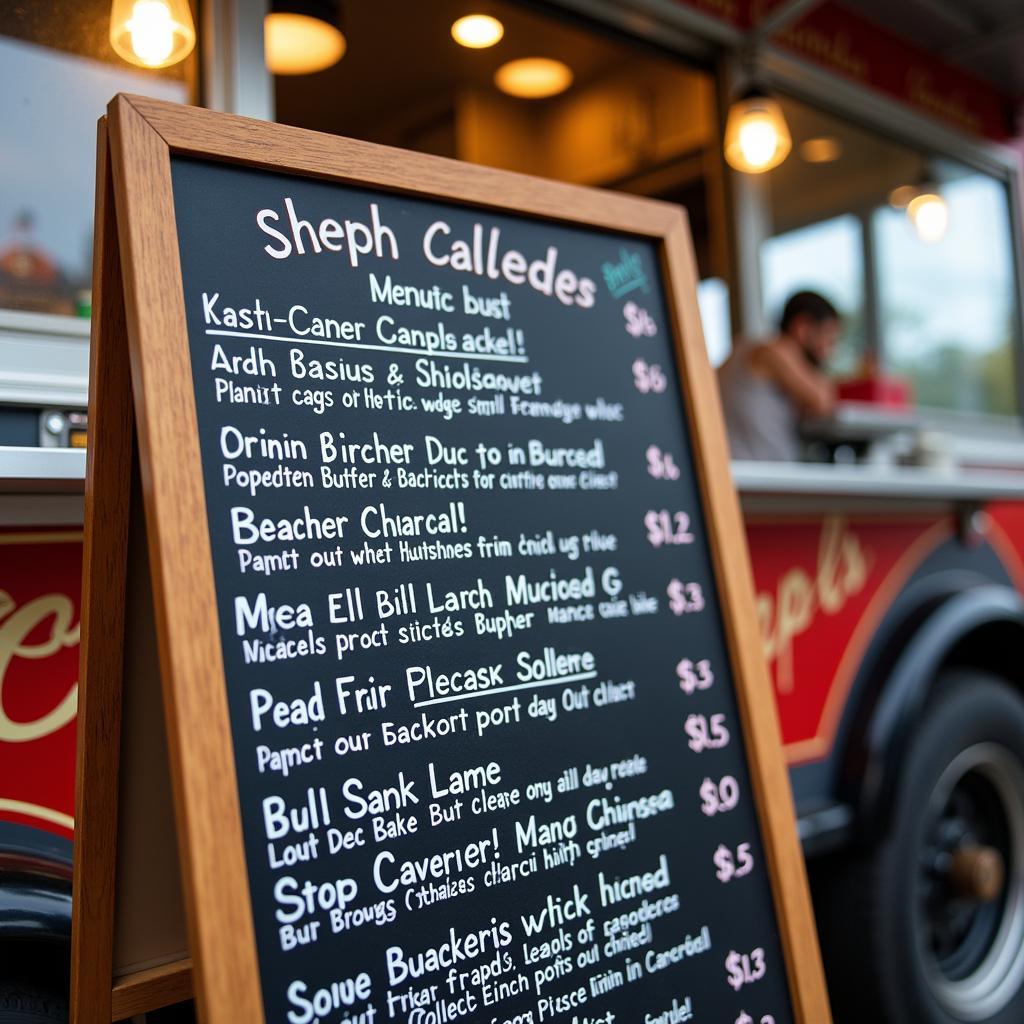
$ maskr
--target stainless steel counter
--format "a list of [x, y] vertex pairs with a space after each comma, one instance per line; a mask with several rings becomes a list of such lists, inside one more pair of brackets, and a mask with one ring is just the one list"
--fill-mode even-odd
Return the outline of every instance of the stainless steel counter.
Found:
[[27, 447], [0, 447], [0, 494], [21, 493], [81, 493], [84, 489], [86, 454], [84, 450], [77, 449]]
[[74, 526], [83, 523], [83, 499], [86, 457], [84, 450], [0, 447], [0, 527]]
[[883, 512], [898, 509], [920, 511], [926, 508], [949, 508], [953, 506], [975, 506], [997, 500], [1024, 500], [1024, 470], [981, 470], [960, 468], [945, 470], [917, 467], [879, 467], [867, 465], [846, 466], [817, 464], [761, 462], [733, 462], [733, 477], [745, 508], [752, 510], [787, 508], [796, 511], [855, 509]]

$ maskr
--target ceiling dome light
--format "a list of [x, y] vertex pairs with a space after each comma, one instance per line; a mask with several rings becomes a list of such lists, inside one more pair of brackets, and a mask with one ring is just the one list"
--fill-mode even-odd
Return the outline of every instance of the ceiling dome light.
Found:
[[822, 136], [805, 140], [799, 147], [800, 155], [805, 162], [816, 164], [832, 163], [838, 160], [842, 154], [842, 145], [839, 140], [831, 136]]
[[297, 75], [308, 74], [323, 70], [336, 64], [346, 52], [347, 42], [339, 27], [339, 5], [331, 0], [273, 0], [270, 13], [264, 18], [264, 45], [266, 66], [271, 73], [277, 75]]
[[504, 35], [504, 27], [501, 21], [494, 17], [484, 14], [470, 14], [456, 20], [451, 27], [451, 36], [462, 46], [473, 49], [483, 49], [497, 44]]
[[496, 72], [494, 78], [497, 87], [502, 91], [517, 98], [536, 99], [548, 98], [564, 91], [572, 84], [573, 74], [570, 68], [561, 61], [547, 58], [532, 57], [513, 60], [503, 65]]
[[147, 68], [164, 68], [184, 60], [194, 49], [196, 38], [194, 24], [187, 0], [113, 0], [109, 35], [112, 48], [126, 61]]
[[948, 204], [937, 192], [925, 191], [914, 197], [907, 205], [907, 214], [920, 240], [927, 244], [935, 244], [944, 238], [948, 227], [949, 219]]
[[725, 158], [731, 167], [745, 173], [763, 173], [781, 164], [792, 148], [791, 136], [779, 103], [758, 90], [752, 90], [732, 104], [727, 119], [724, 142]]

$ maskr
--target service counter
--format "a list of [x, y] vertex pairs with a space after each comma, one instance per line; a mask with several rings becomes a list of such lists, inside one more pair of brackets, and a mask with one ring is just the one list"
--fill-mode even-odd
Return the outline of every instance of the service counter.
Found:
[[857, 511], [879, 513], [905, 511], [920, 512], [926, 509], [969, 510], [992, 501], [1024, 500], [1024, 470], [916, 467], [737, 461], [732, 463], [733, 479], [740, 494], [744, 511], [755, 513], [771, 512], [816, 513], [835, 511]]
[[83, 509], [86, 456], [85, 450], [27, 447], [0, 447], [0, 527], [34, 528], [44, 526], [78, 526], [83, 522]]

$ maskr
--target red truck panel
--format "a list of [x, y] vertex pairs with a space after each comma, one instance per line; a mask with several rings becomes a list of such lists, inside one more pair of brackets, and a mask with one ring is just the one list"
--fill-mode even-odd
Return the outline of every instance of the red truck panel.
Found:
[[792, 764], [818, 760], [829, 754], [856, 671], [872, 636], [895, 596], [924, 559], [951, 535], [952, 524], [948, 518], [792, 517], [776, 519], [749, 518], [747, 524], [759, 612], [779, 710], [787, 760]]
[[0, 819], [31, 825], [70, 838], [73, 831], [75, 759], [75, 719], [78, 689], [82, 540], [81, 530], [58, 529], [33, 531], [0, 530]]

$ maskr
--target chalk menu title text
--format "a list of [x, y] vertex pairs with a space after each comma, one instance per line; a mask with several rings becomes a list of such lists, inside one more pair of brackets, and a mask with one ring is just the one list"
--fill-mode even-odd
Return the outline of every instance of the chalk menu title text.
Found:
[[[548, 246], [544, 255], [531, 259], [519, 250], [502, 247], [500, 227], [474, 222], [470, 238], [453, 237], [452, 227], [445, 220], [435, 220], [426, 228], [421, 241], [422, 254], [431, 265], [494, 280], [503, 280], [515, 286], [526, 284], [542, 294], [554, 297], [564, 305], [589, 309], [595, 305], [596, 285], [591, 278], [578, 275], [573, 269], [559, 267], [557, 246]], [[351, 267], [357, 268], [362, 257], [400, 259], [399, 240], [394, 230], [382, 222], [377, 203], [370, 203], [368, 221], [324, 218], [317, 224], [300, 216], [291, 197], [283, 199], [283, 212], [270, 208], [260, 209], [255, 217], [259, 229], [274, 241], [264, 245], [265, 252], [274, 259], [284, 260], [294, 255], [318, 254], [325, 251], [345, 254]]]

